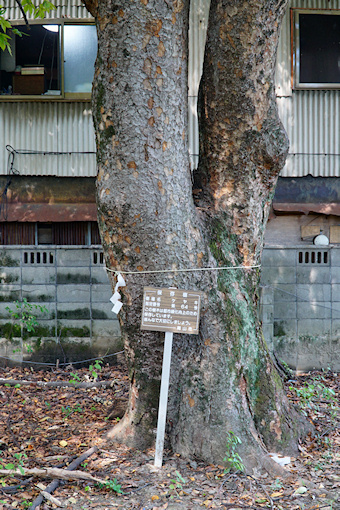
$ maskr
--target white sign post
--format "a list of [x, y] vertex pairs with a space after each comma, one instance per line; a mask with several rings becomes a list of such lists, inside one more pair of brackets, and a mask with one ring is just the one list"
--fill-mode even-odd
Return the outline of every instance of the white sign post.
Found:
[[198, 334], [201, 293], [199, 292], [174, 289], [165, 289], [146, 287], [144, 290], [141, 330], [165, 331], [165, 336], [159, 406], [154, 466], [159, 469], [162, 465], [167, 407], [172, 348], [173, 332], [185, 334]]
[[164, 446], [164, 442], [166, 419], [168, 395], [169, 381], [171, 361], [173, 334], [172, 332], [166, 332], [165, 335], [164, 351], [163, 356], [162, 372], [160, 394], [159, 405], [157, 429], [154, 466], [160, 468], [162, 465], [163, 452]]

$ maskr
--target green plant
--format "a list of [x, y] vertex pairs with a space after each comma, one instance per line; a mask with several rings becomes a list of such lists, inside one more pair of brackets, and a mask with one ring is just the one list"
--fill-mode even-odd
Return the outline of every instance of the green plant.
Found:
[[98, 378], [98, 371], [99, 373], [102, 369], [103, 360], [95, 360], [95, 362], [89, 366], [89, 371], [91, 372], [92, 376], [95, 380]]
[[175, 490], [177, 492], [183, 488], [182, 484], [185, 484], [186, 482], [185, 480], [177, 470], [175, 471], [176, 477], [176, 479], [170, 479], [171, 483], [169, 487], [171, 490]]
[[72, 414], [72, 413], [77, 412], [82, 413], [82, 408], [78, 405], [74, 407], [66, 406], [67, 407], [62, 406], [62, 413], [64, 413], [66, 418]]
[[120, 483], [119, 485], [116, 479], [113, 480], [108, 480], [103, 483], [98, 483], [98, 486], [102, 489], [108, 489], [119, 494], [123, 494], [121, 487]]
[[282, 489], [284, 487], [281, 480], [278, 477], [272, 485], [271, 484], [271, 489], [276, 490]]
[[36, 313], [39, 312], [45, 315], [48, 311], [46, 307], [42, 305], [32, 304], [28, 302], [25, 297], [21, 302], [17, 300], [14, 304], [16, 309], [13, 309], [8, 306], [7, 305], [6, 309], [10, 314], [13, 320], [19, 322], [23, 329], [29, 333], [34, 333], [39, 323], [37, 319]]
[[236, 451], [237, 446], [242, 443], [239, 437], [235, 435], [232, 431], [227, 432], [226, 455], [223, 460], [227, 463], [227, 465], [224, 470], [224, 473], [228, 473], [231, 471], [239, 471], [243, 472], [245, 470], [245, 466], [243, 464], [242, 459]]
[[32, 502], [26, 501], [28, 500], [23, 500], [21, 503], [22, 508], [27, 509], [25, 508], [29, 509], [32, 506]]
[[13, 456], [15, 460], [14, 462], [3, 464], [0, 463], [0, 469], [4, 469], [9, 471], [9, 475], [13, 474], [10, 472], [17, 470], [19, 470], [22, 475], [24, 475], [24, 468], [23, 470], [24, 463], [23, 459], [27, 459], [28, 458], [26, 454], [24, 453], [15, 453]]
[[337, 405], [333, 405], [336, 403], [336, 393], [330, 388], [325, 385], [323, 381], [324, 380], [323, 376], [316, 376], [309, 381], [305, 381], [304, 385], [300, 388], [296, 388], [293, 386], [289, 386], [290, 390], [295, 392], [296, 395], [299, 399], [299, 405], [301, 410], [303, 414], [307, 415], [306, 408], [312, 409], [319, 410], [318, 402], [321, 400], [326, 400], [331, 401], [327, 404], [331, 409], [331, 415], [335, 418], [338, 411]]
[[81, 380], [77, 372], [73, 373], [72, 371], [70, 374], [72, 377], [69, 382], [74, 384], [81, 381]]

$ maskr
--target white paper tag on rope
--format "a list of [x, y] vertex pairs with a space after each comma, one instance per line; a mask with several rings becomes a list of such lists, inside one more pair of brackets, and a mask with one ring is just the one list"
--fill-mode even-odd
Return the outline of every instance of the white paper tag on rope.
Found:
[[120, 301], [117, 301], [113, 307], [111, 311], [116, 314], [118, 314], [121, 309], [123, 305], [124, 304]]
[[126, 286], [126, 283], [122, 275], [119, 273], [117, 278], [117, 282], [115, 288], [115, 292], [119, 287], [123, 287]]
[[115, 286], [115, 291], [110, 300], [114, 306], [113, 307], [111, 311], [116, 314], [118, 314], [121, 309], [123, 305], [123, 303], [119, 300], [121, 300], [121, 296], [119, 292], [118, 293], [118, 288], [126, 286], [125, 280], [124, 279], [121, 274], [118, 274], [117, 278], [117, 282]]
[[116, 304], [121, 298], [121, 296], [119, 292], [117, 290], [110, 299], [110, 302], [111, 300], [112, 304]]

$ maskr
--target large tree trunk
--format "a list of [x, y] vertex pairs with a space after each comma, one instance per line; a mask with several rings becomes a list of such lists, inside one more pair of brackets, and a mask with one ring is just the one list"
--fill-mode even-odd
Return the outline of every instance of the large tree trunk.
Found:
[[[265, 448], [284, 450], [293, 448], [302, 429], [297, 415], [290, 409], [263, 340], [257, 310], [258, 268], [263, 244], [263, 233], [278, 173], [284, 162], [288, 142], [278, 118], [273, 87], [274, 64], [279, 27], [286, 1], [248, 0], [213, 1], [201, 94], [202, 161], [196, 177], [203, 190], [194, 205], [186, 142], [187, 48], [188, 2], [147, 0], [138, 1], [122, 0], [119, 6], [109, 1], [85, 1], [97, 21], [99, 46], [93, 93], [93, 108], [98, 154], [98, 178], [97, 182], [99, 222], [107, 266], [116, 271], [142, 271], [165, 270], [164, 274], [125, 274], [124, 304], [120, 317], [131, 381], [128, 409], [122, 421], [109, 435], [141, 449], [154, 444], [164, 333], [140, 331], [143, 286], [155, 286], [202, 290], [203, 298], [199, 336], [175, 335], [168, 412], [168, 437], [175, 452], [210, 462], [221, 462], [224, 456], [227, 431], [233, 431], [242, 441], [240, 453], [247, 466], [259, 465]], [[194, 271], [198, 268], [230, 266], [230, 270]], [[177, 273], [175, 269], [191, 269], [188, 273]]]

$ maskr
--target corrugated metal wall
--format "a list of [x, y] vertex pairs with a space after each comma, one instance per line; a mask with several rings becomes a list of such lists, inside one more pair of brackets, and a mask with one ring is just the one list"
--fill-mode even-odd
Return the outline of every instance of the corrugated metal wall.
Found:
[[[8, 153], [5, 145], [11, 145], [15, 150], [39, 152], [43, 153], [36, 155], [15, 153], [14, 168], [21, 175], [37, 175], [72, 176], [87, 177], [96, 175], [96, 169], [95, 154], [85, 154], [95, 152], [94, 134], [90, 102], [28, 102], [0, 102], [0, 137], [2, 141], [0, 152], [0, 174], [7, 174]], [[60, 17], [92, 19], [80, 0], [65, 1], [55, 2], [57, 9], [49, 14], [48, 18], [62, 18]], [[11, 19], [23, 19], [15, 0], [8, 0], [6, 15]], [[70, 153], [56, 155], [46, 154], [46, 152]]]
[[[0, 174], [7, 174], [8, 153], [5, 145], [10, 145], [16, 150], [22, 150], [35, 152], [40, 151], [39, 155], [15, 154], [14, 163], [14, 170], [21, 175], [34, 175], [76, 176], [87, 177], [96, 175], [96, 169], [95, 154], [81, 154], [95, 151], [94, 136], [90, 103], [27, 102], [9, 103], [3, 102], [0, 106], [1, 112], [0, 117], [1, 163]], [[71, 153], [58, 155], [44, 154], [44, 152], [52, 152]]]
[[[67, 17], [74, 18], [91, 19], [91, 16], [84, 6], [81, 0], [65, 0], [61, 1], [55, 0], [56, 1], [51, 0], [56, 7], [56, 9], [47, 15], [46, 18], [56, 18]], [[17, 3], [16, 0], [8, 0], [5, 2], [6, 10], [6, 18], [13, 20], [22, 20], [22, 15]]]
[[[291, 143], [289, 155], [282, 176], [302, 176], [310, 174], [314, 176], [340, 176], [340, 132], [339, 127], [340, 105], [340, 91], [335, 90], [323, 91], [292, 91], [291, 87], [290, 18], [288, 10], [283, 24], [278, 54], [277, 77], [277, 89], [279, 111]], [[66, 152], [94, 152], [94, 137], [89, 103], [28, 103], [1, 103], [0, 134], [3, 144], [1, 150], [1, 173], [6, 173], [7, 161], [6, 143], [17, 149]], [[198, 154], [197, 95], [203, 60], [205, 39], [210, 0], [193, 0], [191, 4], [189, 40], [189, 149], [193, 167], [197, 166]], [[79, 176], [94, 176], [96, 172], [94, 155], [84, 154], [73, 154], [56, 156], [38, 156], [16, 155], [15, 166], [20, 173], [38, 175]], [[57, 8], [49, 17], [91, 18], [82, 4], [81, 0], [58, 3]], [[290, 7], [336, 9], [340, 8], [340, 0], [291, 0]], [[21, 16], [15, 0], [9, 0], [9, 17], [18, 20]]]
[[197, 100], [199, 84], [202, 72], [203, 61], [209, 10], [210, 0], [191, 0], [190, 9], [189, 34], [189, 51], [188, 74], [188, 127], [189, 149], [190, 159], [192, 168], [197, 168], [199, 151], [199, 138], [197, 112]]
[[[290, 13], [288, 8], [282, 27], [278, 53], [276, 79], [276, 88], [280, 115], [290, 140], [290, 154], [281, 175], [285, 177], [291, 177], [304, 176], [310, 174], [314, 176], [340, 176], [340, 132], [339, 128], [340, 108], [340, 90], [291, 90], [291, 48]], [[193, 0], [191, 10], [189, 40], [189, 150], [195, 167], [198, 162], [198, 133], [196, 107], [197, 103], [197, 93], [203, 59], [207, 18], [210, 0]], [[328, 9], [340, 9], [340, 0], [292, 0], [288, 7]]]
[[[277, 76], [276, 74], [277, 84], [278, 104], [281, 117], [287, 131], [290, 141], [290, 153], [285, 167], [282, 172], [282, 177], [300, 177], [308, 175], [328, 177], [340, 177], [340, 132], [339, 127], [340, 105], [340, 90], [291, 90], [291, 55], [290, 32], [290, 14], [288, 9], [282, 28], [278, 55]], [[291, 0], [290, 7], [298, 8], [327, 9], [340, 9], [340, 0]]]

